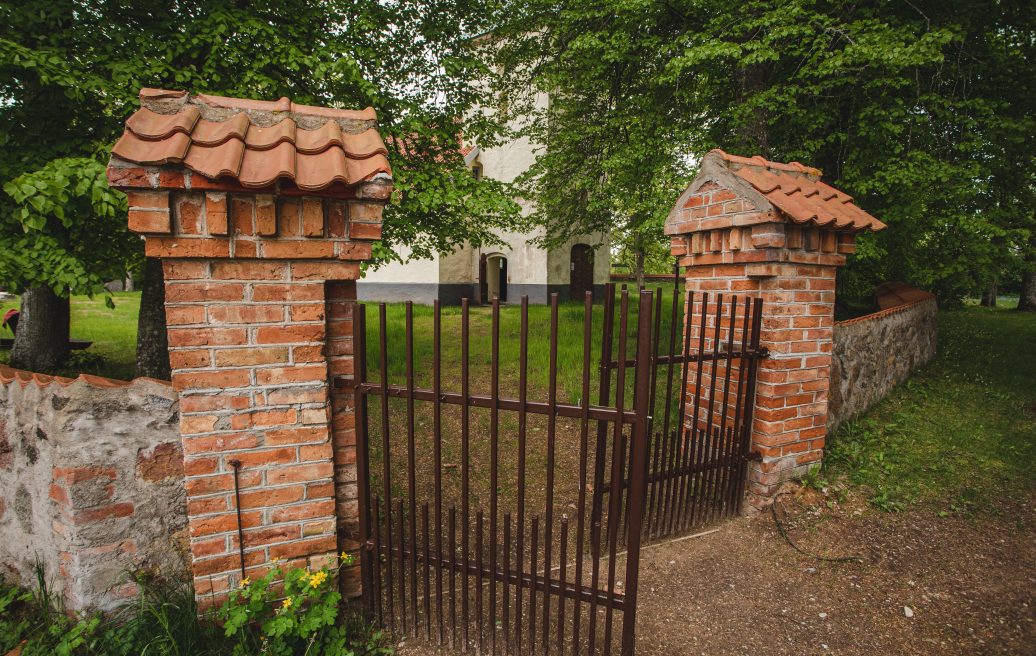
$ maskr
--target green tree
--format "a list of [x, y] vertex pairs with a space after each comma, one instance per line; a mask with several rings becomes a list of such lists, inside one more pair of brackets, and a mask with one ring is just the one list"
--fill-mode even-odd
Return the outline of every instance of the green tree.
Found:
[[[171, 3], [154, 0], [29, 0], [0, 3], [0, 97], [0, 139], [7, 155], [0, 164], [0, 182], [7, 182], [54, 159], [71, 155], [105, 160], [127, 117], [137, 107], [136, 91], [145, 86], [266, 99], [286, 96], [306, 104], [377, 108], [381, 132], [388, 137], [398, 193], [385, 215], [384, 244], [377, 255], [391, 259], [394, 245], [410, 245], [416, 257], [450, 249], [463, 242], [493, 243], [498, 228], [513, 226], [519, 213], [503, 185], [490, 180], [475, 181], [466, 171], [458, 146], [459, 134], [491, 145], [497, 133], [493, 119], [470, 110], [479, 104], [484, 88], [471, 83], [487, 70], [470, 41], [497, 18], [485, 5], [459, 0], [384, 3], [368, 0], [266, 2], [199, 0]], [[151, 293], [141, 300], [145, 307], [161, 301]], [[0, 214], [9, 215], [14, 206], [0, 204]], [[0, 249], [8, 248], [8, 234], [0, 235]], [[144, 314], [161, 318], [161, 311]]]
[[14, 366], [45, 371], [60, 368], [69, 354], [69, 294], [105, 294], [104, 282], [122, 275], [138, 240], [128, 232], [124, 219], [125, 197], [108, 187], [104, 165], [92, 159], [64, 158], [52, 160], [40, 170], [21, 175], [2, 187], [14, 204], [14, 211], [0, 217], [0, 229], [4, 235], [4, 246], [0, 251], [0, 278], [8, 285], [23, 291], [22, 312], [10, 360]]
[[[562, 9], [535, 0], [515, 5], [501, 34], [500, 61], [508, 89], [531, 85], [551, 94], [551, 106], [536, 123], [546, 150], [540, 175], [562, 180], [562, 167], [585, 161], [576, 178], [585, 193], [568, 195], [566, 218], [593, 224], [602, 215], [580, 208], [587, 194], [622, 202], [630, 197], [630, 185], [609, 189], [606, 159], [580, 158], [595, 135], [604, 134], [613, 140], [600, 148], [620, 150], [635, 162], [646, 204], [668, 209], [676, 196], [662, 181], [712, 148], [819, 166], [827, 181], [855, 195], [858, 203], [891, 226], [885, 233], [861, 236], [858, 255], [840, 278], [841, 293], [866, 292], [877, 281], [900, 279], [933, 289], [946, 302], [978, 290], [1032, 248], [1025, 243], [1032, 217], [1018, 214], [1032, 190], [1033, 162], [1019, 145], [1031, 142], [1033, 14], [1020, 3], [923, 2], [819, 3], [812, 0], [721, 2], [717, 0], [569, 2]], [[642, 144], [659, 157], [632, 158]], [[633, 234], [637, 223], [615, 223]], [[554, 190], [541, 185], [537, 201]], [[596, 107], [583, 96], [596, 95]], [[640, 139], [626, 140], [623, 130]]]

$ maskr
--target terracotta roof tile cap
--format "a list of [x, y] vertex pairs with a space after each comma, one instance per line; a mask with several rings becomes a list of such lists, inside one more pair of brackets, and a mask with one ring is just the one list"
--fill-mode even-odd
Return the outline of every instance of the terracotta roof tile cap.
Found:
[[750, 158], [729, 154], [720, 149], [713, 149], [705, 156], [714, 155], [732, 164], [747, 166], [752, 166], [763, 167], [775, 171], [782, 171], [800, 173], [818, 178], [822, 177], [822, 171], [813, 167], [807, 167], [798, 162], [792, 162], [787, 164], [768, 160], [759, 155], [754, 156]]

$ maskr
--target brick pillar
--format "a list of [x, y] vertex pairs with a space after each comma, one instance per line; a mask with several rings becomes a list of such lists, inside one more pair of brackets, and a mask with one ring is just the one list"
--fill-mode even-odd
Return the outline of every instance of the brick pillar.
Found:
[[[710, 311], [714, 313], [716, 294], [763, 299], [761, 343], [771, 354], [759, 367], [751, 442], [761, 460], [749, 464], [748, 500], [757, 507], [768, 503], [783, 481], [800, 476], [822, 459], [826, 430], [834, 316], [836, 270], [855, 249], [854, 236], [861, 228], [878, 229], [884, 226], [851, 203], [851, 199], [819, 181], [820, 171], [799, 165], [736, 157], [715, 150], [703, 160], [701, 172], [682, 195], [667, 220], [666, 232], [672, 237], [672, 251], [686, 268], [686, 287], [695, 294], [695, 312], [700, 312], [702, 292], [710, 295]], [[691, 325], [691, 344], [697, 344], [699, 326]]]
[[[382, 207], [392, 188], [386, 180], [377, 180], [321, 197], [304, 195], [296, 189], [271, 189], [259, 194], [241, 188], [218, 185], [196, 174], [142, 169], [112, 160], [109, 178], [129, 194], [131, 228], [146, 235], [146, 255], [163, 259], [172, 381], [180, 396], [180, 431], [182, 436], [195, 586], [200, 600], [215, 601], [240, 579], [233, 462], [238, 462], [246, 574], [259, 576], [274, 558], [291, 565], [318, 567], [333, 560], [340, 550], [356, 548], [357, 507], [352, 399], [348, 393], [332, 393], [331, 376], [352, 374], [351, 318], [360, 261], [370, 257], [372, 240], [380, 238]], [[127, 181], [139, 181], [151, 188], [130, 187]]]

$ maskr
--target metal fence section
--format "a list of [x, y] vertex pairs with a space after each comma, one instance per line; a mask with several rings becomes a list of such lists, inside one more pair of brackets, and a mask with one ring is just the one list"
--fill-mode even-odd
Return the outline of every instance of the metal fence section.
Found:
[[[465, 302], [445, 318], [460, 325], [444, 340], [444, 311], [435, 303], [429, 323], [425, 309], [416, 346], [414, 308], [409, 302], [401, 319], [379, 304], [369, 331], [367, 307], [358, 303], [354, 318], [355, 371], [352, 381], [337, 381], [355, 389], [361, 566], [365, 607], [383, 626], [403, 636], [422, 637], [458, 652], [533, 654], [633, 654], [641, 541], [687, 529], [737, 510], [743, 486], [758, 347], [760, 305], [681, 295], [677, 286], [665, 321], [661, 290], [632, 292], [609, 285], [602, 314], [587, 292], [583, 306], [550, 302], [546, 343], [531, 341], [529, 300], [521, 299], [519, 327], [501, 332], [500, 302], [477, 311]], [[472, 341], [489, 347], [488, 366], [472, 366]], [[559, 354], [559, 330], [571, 330], [581, 313], [581, 334], [565, 334], [566, 351]], [[685, 306], [696, 320], [683, 320]], [[559, 368], [570, 383], [559, 384]], [[578, 357], [571, 349], [582, 338]]]

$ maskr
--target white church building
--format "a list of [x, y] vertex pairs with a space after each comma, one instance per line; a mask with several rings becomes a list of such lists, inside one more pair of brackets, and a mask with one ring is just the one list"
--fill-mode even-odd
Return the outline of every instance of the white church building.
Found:
[[[507, 303], [517, 303], [523, 295], [528, 295], [530, 304], [546, 304], [551, 293], [558, 293], [560, 301], [583, 300], [586, 291], [593, 291], [596, 298], [600, 298], [609, 277], [610, 263], [610, 247], [607, 234], [598, 233], [577, 237], [562, 246], [548, 250], [530, 243], [537, 233], [499, 233], [506, 245], [480, 248], [466, 247], [428, 259], [408, 259], [409, 253], [402, 249], [399, 253], [404, 262], [391, 262], [369, 271], [358, 281], [357, 292], [360, 300], [394, 302], [410, 300], [416, 303], [431, 304], [436, 298], [443, 304], [459, 304], [462, 298], [469, 298], [472, 303], [486, 303], [495, 298]], [[465, 161], [472, 174], [510, 183], [532, 164], [535, 157], [534, 148], [527, 139], [523, 138], [489, 149], [474, 146], [466, 153]]]

